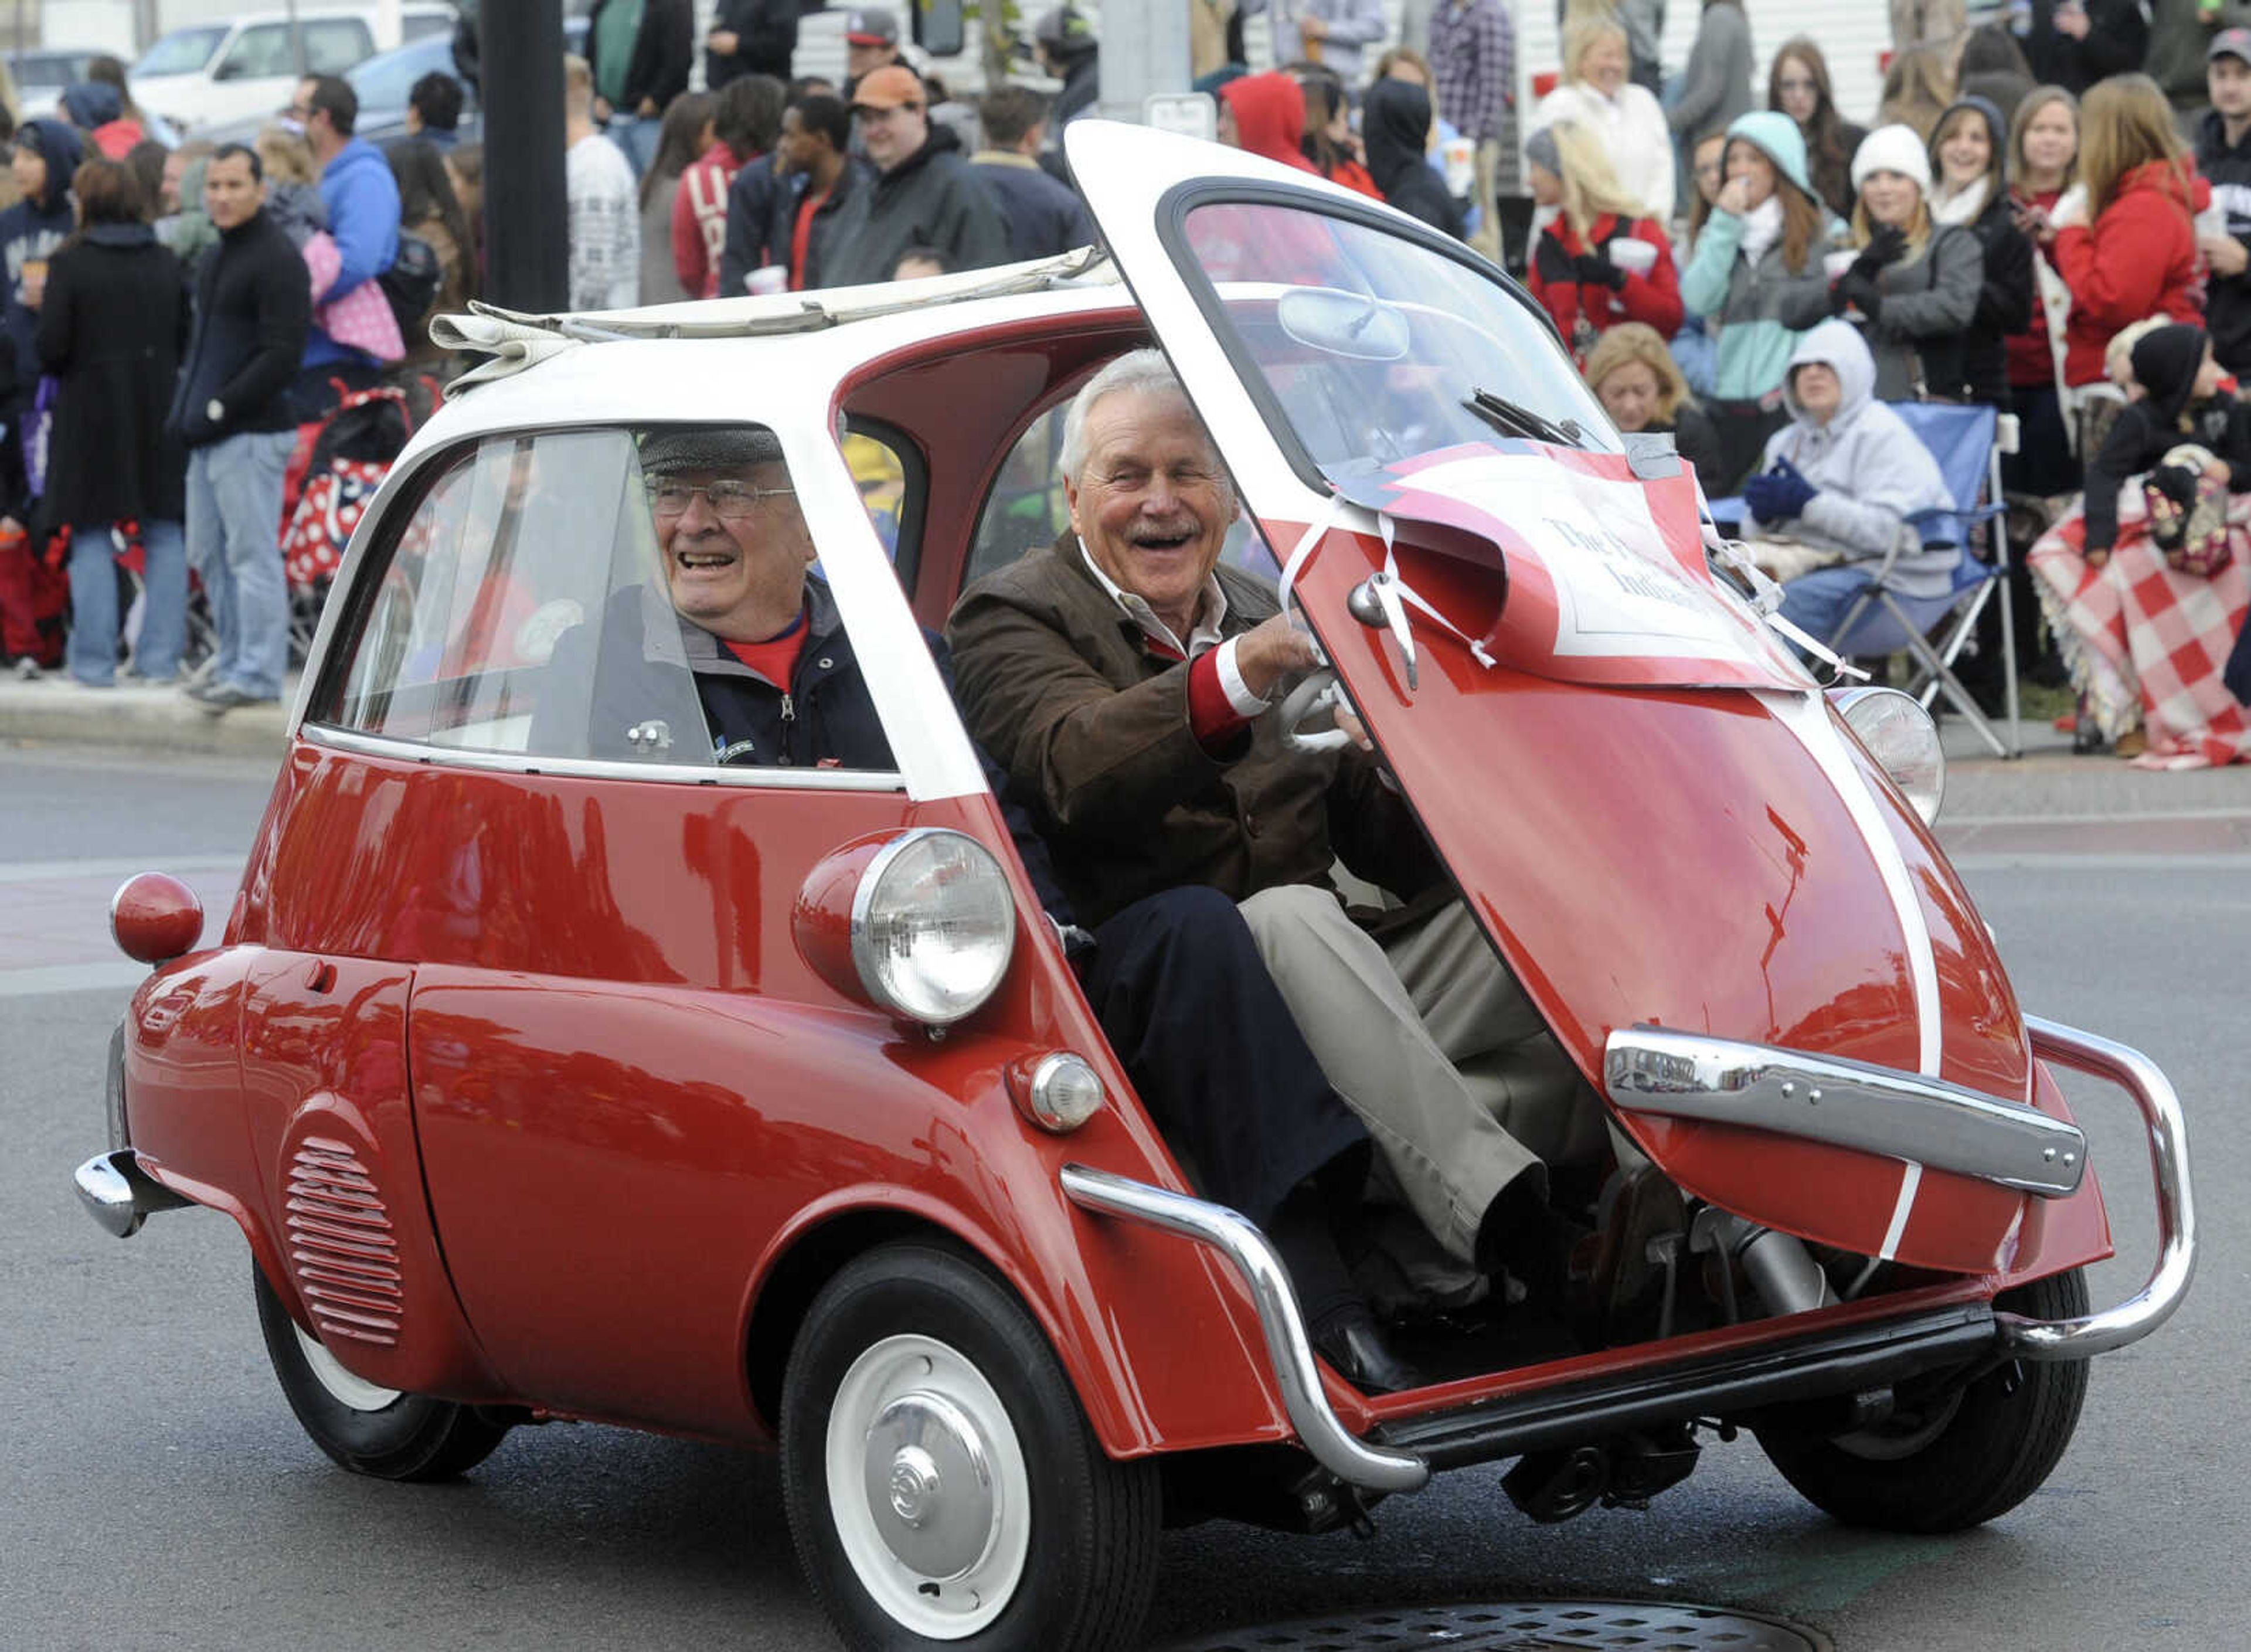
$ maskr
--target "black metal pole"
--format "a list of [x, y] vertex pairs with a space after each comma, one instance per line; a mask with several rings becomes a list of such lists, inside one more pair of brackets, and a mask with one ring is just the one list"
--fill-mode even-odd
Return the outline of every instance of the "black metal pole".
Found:
[[490, 302], [534, 314], [562, 311], [568, 301], [563, 60], [564, 49], [561, 0], [482, 0], [479, 19], [481, 85], [485, 151], [486, 292]]

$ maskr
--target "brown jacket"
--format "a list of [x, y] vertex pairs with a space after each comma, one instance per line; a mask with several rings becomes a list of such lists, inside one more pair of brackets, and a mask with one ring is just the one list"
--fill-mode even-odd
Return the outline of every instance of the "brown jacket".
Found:
[[[1088, 569], [1074, 536], [1067, 533], [1051, 547], [1033, 551], [966, 590], [948, 621], [958, 700], [973, 739], [1006, 769], [1047, 840], [1061, 881], [1082, 922], [1098, 923], [1139, 898], [1183, 885], [1206, 884], [1239, 900], [1267, 886], [1326, 883], [1338, 857], [1356, 874], [1405, 896], [1423, 888], [1439, 872], [1402, 800], [1364, 753], [1305, 754], [1285, 743], [1275, 714], [1262, 715], [1224, 758], [1209, 755], [1189, 727], [1188, 665], [1158, 654]], [[1229, 604], [1222, 635], [1241, 635], [1278, 610], [1264, 583], [1223, 565], [1216, 572]]]

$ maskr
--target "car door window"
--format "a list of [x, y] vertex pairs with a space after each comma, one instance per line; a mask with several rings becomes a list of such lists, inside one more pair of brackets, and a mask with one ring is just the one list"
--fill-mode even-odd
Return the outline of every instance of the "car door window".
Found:
[[316, 20], [302, 24], [305, 46], [305, 73], [315, 75], [340, 73], [367, 58], [373, 50], [372, 37], [365, 24], [355, 18]]
[[1065, 400], [1034, 420], [1004, 461], [979, 517], [964, 586], [1012, 562], [1028, 550], [1051, 543], [1070, 524], [1070, 511], [1059, 470], [1063, 431], [1068, 405]]
[[294, 73], [286, 24], [260, 24], [245, 29], [223, 56], [214, 73], [220, 79], [253, 79], [285, 76]]
[[751, 640], [766, 633], [741, 628], [782, 571], [805, 568], [814, 550], [777, 438], [759, 427], [661, 427], [638, 431], [574, 431], [488, 438], [454, 457], [353, 583], [333, 670], [309, 718], [350, 732], [458, 750], [537, 759], [757, 766], [774, 761], [765, 710], [793, 665]]

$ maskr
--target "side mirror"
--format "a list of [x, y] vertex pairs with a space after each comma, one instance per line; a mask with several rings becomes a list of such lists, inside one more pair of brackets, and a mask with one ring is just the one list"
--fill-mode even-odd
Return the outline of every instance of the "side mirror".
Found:
[[953, 56], [964, 51], [966, 41], [964, 0], [910, 0], [912, 39], [926, 52], [938, 57]]

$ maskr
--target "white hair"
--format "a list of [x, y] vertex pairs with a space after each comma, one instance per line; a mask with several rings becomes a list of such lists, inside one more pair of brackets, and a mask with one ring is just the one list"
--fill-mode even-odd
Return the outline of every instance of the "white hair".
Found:
[[[1076, 486], [1083, 474], [1088, 458], [1085, 421], [1097, 402], [1116, 393], [1170, 394], [1193, 411], [1193, 405], [1164, 355], [1158, 349], [1144, 347], [1122, 355], [1105, 365], [1076, 394], [1065, 415], [1059, 469], [1063, 476]], [[1216, 447], [1205, 432], [1207, 444], [1212, 448], [1216, 471], [1224, 478], [1224, 468], [1219, 465]]]

